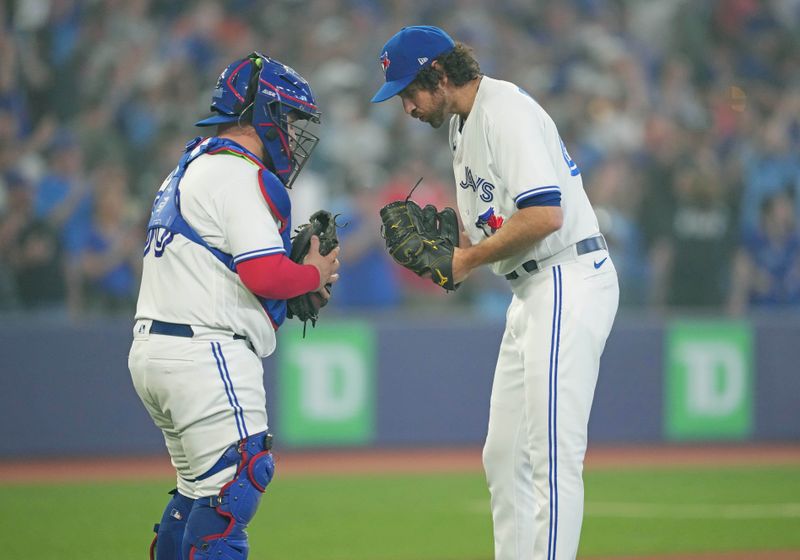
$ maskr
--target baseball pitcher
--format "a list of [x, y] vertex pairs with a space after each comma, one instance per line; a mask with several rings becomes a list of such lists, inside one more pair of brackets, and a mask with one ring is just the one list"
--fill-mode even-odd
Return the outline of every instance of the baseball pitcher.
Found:
[[484, 76], [468, 48], [437, 27], [419, 26], [403, 28], [381, 50], [379, 59], [386, 81], [371, 101], [381, 102], [398, 95], [407, 114], [438, 129], [449, 114], [449, 147], [452, 153], [458, 208], [466, 237], [453, 234], [455, 216], [406, 201], [394, 202], [380, 210], [387, 247], [397, 262], [452, 291], [478, 266], [489, 265], [494, 273], [507, 279], [513, 296], [494, 374], [488, 432], [482, 458], [491, 495], [496, 559], [501, 560], [537, 560], [574, 559], [577, 552], [583, 513], [582, 467], [587, 444], [587, 426], [601, 355], [616, 314], [619, 294], [617, 276], [592, 208], [583, 189], [581, 171], [569, 155], [552, 119], [526, 92], [514, 84]]
[[[292, 308], [301, 320], [316, 320], [316, 313], [330, 295], [330, 287], [339, 277], [334, 221], [325, 213], [302, 231], [314, 226], [313, 235], [302, 236], [307, 246], [293, 251], [290, 198], [288, 192], [319, 139], [308, 129], [321, 118], [308, 82], [286, 65], [257, 53], [231, 63], [218, 78], [211, 105], [212, 115], [196, 125], [216, 128], [214, 135], [189, 141], [179, 162], [156, 194], [148, 226], [141, 285], [128, 364], [136, 391], [163, 436], [178, 478], [158, 525], [150, 556], [160, 560], [238, 560], [248, 558], [247, 526], [255, 514], [262, 495], [274, 474], [261, 360], [276, 348], [276, 332]], [[299, 255], [295, 263], [288, 255]]]

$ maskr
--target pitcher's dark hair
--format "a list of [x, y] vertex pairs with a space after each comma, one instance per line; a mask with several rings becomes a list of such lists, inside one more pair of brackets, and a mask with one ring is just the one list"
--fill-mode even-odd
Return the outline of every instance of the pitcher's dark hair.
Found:
[[422, 69], [414, 80], [409, 84], [408, 89], [421, 89], [431, 91], [435, 90], [439, 84], [444, 74], [446, 74], [450, 82], [457, 86], [462, 86], [481, 75], [479, 64], [472, 54], [472, 49], [461, 42], [456, 42], [455, 48], [449, 52], [436, 58], [437, 68], [432, 65]]

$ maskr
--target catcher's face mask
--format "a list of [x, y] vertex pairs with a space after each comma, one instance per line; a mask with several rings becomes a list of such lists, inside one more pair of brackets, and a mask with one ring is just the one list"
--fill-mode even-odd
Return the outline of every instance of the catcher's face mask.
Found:
[[[280, 121], [280, 133], [277, 138], [280, 142], [281, 157], [285, 158], [288, 153], [288, 160], [291, 170], [287, 178], [281, 177], [287, 188], [291, 188], [294, 181], [310, 157], [319, 140], [318, 136], [314, 133], [319, 123], [319, 118], [314, 119], [306, 113], [292, 109], [282, 111], [279, 117]], [[269, 157], [274, 157], [271, 151]], [[284, 143], [281, 136], [287, 141]]]

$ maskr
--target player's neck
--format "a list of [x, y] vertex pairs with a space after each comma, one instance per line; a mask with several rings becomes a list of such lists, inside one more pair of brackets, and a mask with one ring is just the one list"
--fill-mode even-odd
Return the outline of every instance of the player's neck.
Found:
[[226, 138], [235, 142], [259, 157], [263, 161], [265, 161], [265, 154], [263, 145], [253, 127], [249, 126], [233, 127], [219, 132], [218, 136], [222, 138]]
[[474, 104], [479, 88], [483, 76], [482, 75], [462, 86], [454, 88], [452, 95], [451, 113], [460, 115], [462, 122], [466, 120], [470, 113]]

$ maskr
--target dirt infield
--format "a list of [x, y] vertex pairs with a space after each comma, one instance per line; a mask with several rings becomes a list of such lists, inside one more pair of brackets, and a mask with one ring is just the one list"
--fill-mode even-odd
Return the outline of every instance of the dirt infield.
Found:
[[[276, 462], [282, 476], [306, 476], [322, 474], [360, 475], [394, 473], [467, 472], [481, 470], [481, 449], [473, 447], [456, 449], [340, 450], [305, 452], [275, 452]], [[587, 470], [684, 466], [712, 468], [722, 466], [749, 465], [800, 465], [800, 444], [779, 445], [742, 445], [631, 447], [592, 447], [587, 454], [586, 465]], [[28, 460], [0, 460], [0, 483], [20, 483], [47, 480], [54, 482], [107, 481], [169, 478], [174, 474], [167, 456], [158, 457], [74, 458], [55, 458]]]

